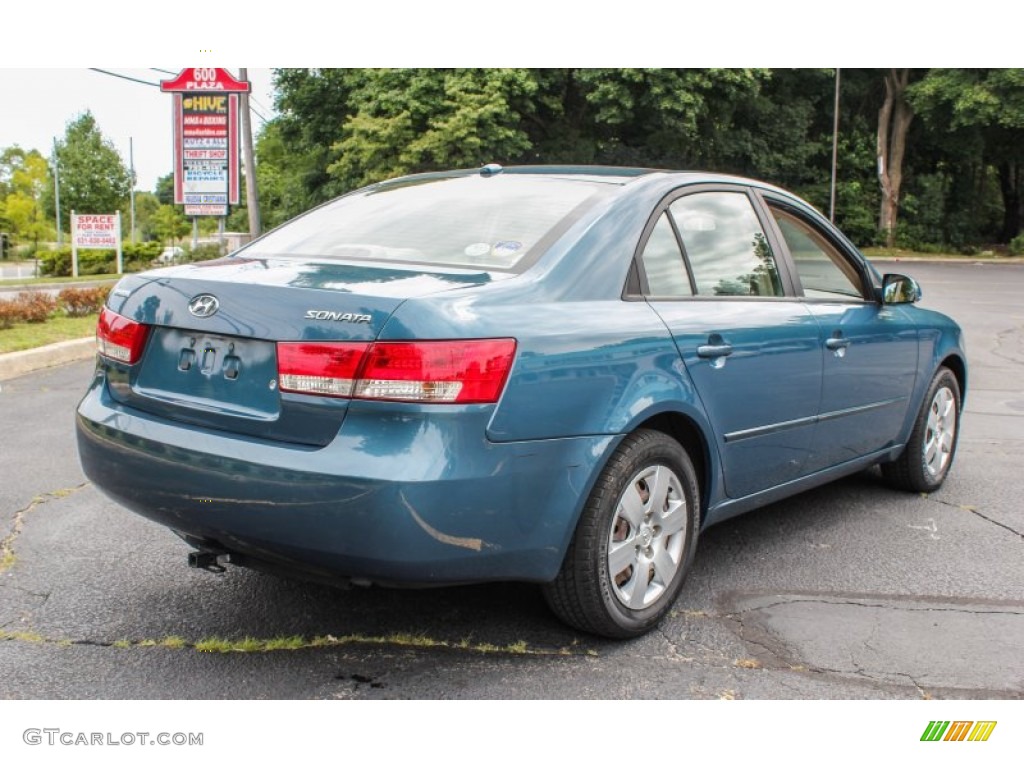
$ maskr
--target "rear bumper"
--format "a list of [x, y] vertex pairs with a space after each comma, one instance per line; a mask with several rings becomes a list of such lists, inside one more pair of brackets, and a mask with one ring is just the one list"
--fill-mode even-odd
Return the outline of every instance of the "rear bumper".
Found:
[[323, 448], [290, 445], [175, 423], [116, 402], [109, 396], [103, 375], [98, 375], [77, 410], [77, 433], [81, 461], [86, 475], [103, 491], [123, 505], [194, 540], [320, 576], [329, 574], [389, 583], [435, 584], [507, 580], [550, 581], [557, 574], [580, 510], [598, 470], [618, 440], [614, 435], [503, 443], [487, 442], [485, 432], [490, 406], [402, 406], [377, 403], [353, 403], [336, 438]]

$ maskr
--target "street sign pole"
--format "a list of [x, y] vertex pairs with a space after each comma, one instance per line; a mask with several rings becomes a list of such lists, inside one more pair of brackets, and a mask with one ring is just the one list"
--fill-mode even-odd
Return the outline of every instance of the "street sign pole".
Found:
[[121, 215], [120, 211], [116, 211], [116, 222], [115, 229], [117, 237], [116, 262], [117, 270], [117, 274], [123, 274], [123, 259], [122, 242]]
[[72, 249], [72, 276], [77, 278], [79, 276], [78, 267], [77, 240], [75, 233], [77, 230], [77, 219], [75, 211], [72, 209], [71, 214]]

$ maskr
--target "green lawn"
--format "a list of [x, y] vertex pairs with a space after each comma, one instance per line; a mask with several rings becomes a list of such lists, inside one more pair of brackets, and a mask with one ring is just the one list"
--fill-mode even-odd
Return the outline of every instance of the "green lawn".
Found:
[[61, 341], [91, 336], [95, 331], [97, 315], [90, 315], [83, 317], [70, 317], [60, 316], [52, 318], [44, 323], [19, 323], [7, 329], [0, 329], [0, 353], [4, 353], [33, 348]]
[[50, 276], [37, 278], [9, 279], [0, 280], [0, 287], [7, 286], [29, 286], [41, 284], [54, 284], [90, 282], [94, 282], [98, 283], [106, 281], [113, 282], [120, 279], [121, 275], [98, 274], [100, 275], [81, 275], [78, 277], [56, 277]]

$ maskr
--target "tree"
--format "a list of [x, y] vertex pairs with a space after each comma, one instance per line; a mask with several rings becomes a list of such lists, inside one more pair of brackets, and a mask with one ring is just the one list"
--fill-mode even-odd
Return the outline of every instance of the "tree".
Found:
[[[359, 185], [398, 174], [498, 162], [504, 164], [584, 164], [701, 169], [759, 177], [799, 192], [821, 208], [828, 207], [835, 72], [827, 69], [550, 69], [335, 69], [275, 70], [277, 118], [267, 124], [259, 138], [257, 171], [266, 222], [277, 223]], [[944, 243], [967, 249], [1020, 230], [1024, 192], [1024, 70], [913, 70], [843, 69], [841, 93], [836, 221], [855, 241], [868, 246], [879, 239], [911, 247]]]
[[137, 191], [135, 197], [136, 226], [142, 241], [160, 240], [156, 230], [156, 215], [161, 205], [156, 195], [149, 192], [141, 192]]
[[178, 208], [172, 205], [160, 205], [153, 216], [152, 221], [152, 227], [154, 232], [161, 241], [165, 241], [172, 245], [179, 239], [188, 235], [191, 228], [189, 222]]
[[[57, 142], [56, 153], [60, 179], [60, 195], [62, 211], [75, 211], [81, 213], [111, 213], [125, 208], [131, 189], [130, 174], [112, 143], [104, 138], [92, 114], [87, 111], [68, 123], [64, 138]], [[45, 198], [48, 216], [56, 212], [52, 189], [48, 188]]]
[[531, 146], [528, 135], [520, 124], [520, 117], [514, 106], [520, 98], [534, 91], [537, 85], [526, 70], [504, 69], [473, 70], [394, 69], [390, 70], [364, 70], [361, 82], [353, 88], [350, 97], [355, 109], [343, 125], [340, 139], [332, 147], [337, 158], [326, 170], [347, 188], [360, 186], [397, 175], [440, 168], [480, 166], [490, 161], [518, 157]]
[[1003, 218], [1000, 239], [1006, 243], [1020, 233], [1024, 222], [1024, 69], [932, 69], [922, 81], [913, 87], [910, 95], [914, 104], [934, 131], [946, 134], [961, 152], [964, 147], [979, 149], [985, 162], [996, 168], [1003, 205]]
[[895, 241], [901, 187], [903, 178], [903, 162], [906, 149], [906, 139], [914, 113], [907, 96], [911, 70], [907, 69], [888, 69], [884, 75], [885, 96], [879, 111], [877, 141], [877, 172], [882, 191], [882, 196], [878, 229], [884, 233], [886, 245], [892, 247]]
[[713, 162], [720, 152], [719, 138], [733, 126], [733, 114], [771, 78], [769, 70], [592, 69], [355, 69], [347, 70], [275, 70], [279, 117], [265, 128], [260, 144], [260, 165], [271, 165], [276, 196], [291, 216], [322, 200], [366, 183], [402, 173], [481, 165], [487, 162], [516, 163], [601, 163], [676, 167]]
[[42, 206], [42, 197], [47, 185], [48, 166], [45, 158], [36, 150], [25, 151], [15, 145], [6, 149], [0, 155], [0, 218], [8, 232], [21, 241], [32, 242], [37, 248], [39, 240], [49, 232], [49, 225]]
[[157, 181], [154, 193], [160, 204], [165, 205], [175, 205], [174, 173], [172, 172], [160, 177]]

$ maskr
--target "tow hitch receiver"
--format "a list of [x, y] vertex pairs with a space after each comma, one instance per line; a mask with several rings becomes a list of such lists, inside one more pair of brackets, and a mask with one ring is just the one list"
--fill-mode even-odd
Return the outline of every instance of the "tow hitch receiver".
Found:
[[231, 562], [231, 558], [230, 553], [206, 550], [190, 552], [188, 555], [188, 567], [205, 570], [214, 573], [224, 573], [226, 570], [225, 565]]

